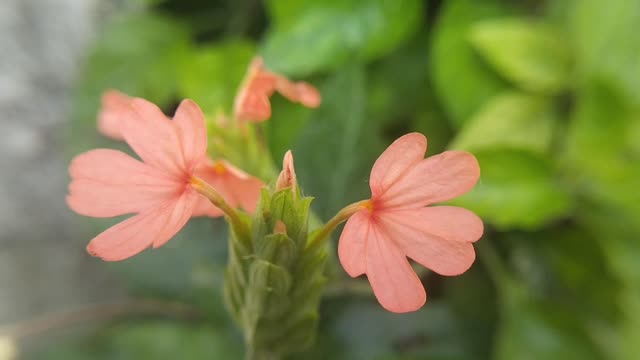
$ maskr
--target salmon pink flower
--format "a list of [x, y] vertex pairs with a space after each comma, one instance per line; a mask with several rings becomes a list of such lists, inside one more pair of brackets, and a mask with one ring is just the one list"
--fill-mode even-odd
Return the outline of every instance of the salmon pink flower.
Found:
[[195, 171], [206, 163], [207, 136], [203, 114], [197, 105], [191, 100], [184, 100], [177, 109], [174, 120], [169, 120], [158, 107], [143, 99], [133, 98], [119, 111], [122, 118], [119, 127], [124, 138], [143, 161], [137, 160], [122, 152], [108, 149], [96, 149], [77, 156], [72, 162], [69, 169], [72, 180], [67, 198], [68, 205], [79, 214], [95, 217], [110, 217], [133, 213], [137, 214], [101, 233], [90, 242], [87, 249], [93, 255], [109, 261], [123, 260], [136, 254], [151, 246], [155, 248], [163, 245], [181, 229], [194, 212], [202, 197], [191, 185]]
[[426, 206], [454, 198], [470, 190], [477, 182], [480, 172], [477, 160], [469, 153], [461, 151], [449, 151], [424, 159], [427, 145], [426, 137], [418, 133], [410, 133], [396, 140], [377, 160], [372, 169], [370, 179], [371, 199], [360, 203], [346, 224], [339, 240], [339, 258], [346, 272], [353, 277], [366, 274], [376, 296], [381, 305], [389, 311], [401, 313], [419, 309], [426, 302], [426, 293], [421, 282], [408, 261], [407, 257], [442, 275], [452, 276], [461, 274], [469, 268], [475, 259], [475, 253], [472, 244], [482, 236], [483, 223], [474, 213], [462, 208], [451, 206]]
[[319, 106], [321, 101], [320, 95], [316, 88], [305, 82], [293, 82], [281, 75], [269, 71], [265, 68], [262, 58], [256, 56], [251, 63], [246, 76], [235, 100], [234, 111], [236, 118], [243, 121], [251, 121], [260, 122], [271, 118], [271, 108], [269, 97], [276, 91], [286, 98], [293, 102], [298, 102], [309, 108], [315, 108]]
[[[241, 207], [248, 212], [254, 213], [260, 194], [260, 190], [264, 184], [260, 179], [252, 176], [224, 160], [215, 161], [208, 159], [195, 169], [195, 174], [214, 187], [233, 208]], [[135, 121], [135, 117], [129, 116], [130, 104], [133, 98], [116, 90], [107, 90], [102, 97], [102, 106], [98, 118], [98, 128], [102, 134], [115, 140], [124, 140], [121, 128], [123, 121]], [[199, 200], [192, 216], [202, 216], [219, 217], [223, 215], [222, 211], [211, 204], [209, 200], [203, 197]]]

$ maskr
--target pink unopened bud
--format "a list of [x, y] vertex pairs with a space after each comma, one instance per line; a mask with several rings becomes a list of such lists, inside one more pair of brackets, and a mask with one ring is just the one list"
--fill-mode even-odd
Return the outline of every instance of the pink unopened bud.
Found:
[[321, 102], [321, 96], [317, 89], [311, 85], [305, 82], [295, 82], [290, 80], [284, 76], [270, 71], [265, 68], [262, 58], [256, 56], [249, 66], [247, 73], [236, 97], [234, 107], [234, 113], [237, 119], [244, 121], [249, 121], [258, 122], [268, 120], [271, 116], [271, 105], [269, 99], [275, 92], [278, 92], [290, 101], [298, 103], [310, 108], [315, 108], [319, 106]]
[[277, 220], [274, 226], [273, 233], [278, 234], [285, 234], [287, 233], [287, 229], [285, 223], [280, 220]]
[[276, 191], [278, 191], [290, 187], [294, 193], [297, 191], [297, 180], [294, 166], [294, 162], [292, 154], [289, 149], [284, 156], [283, 161], [283, 168], [277, 180], [276, 185]]

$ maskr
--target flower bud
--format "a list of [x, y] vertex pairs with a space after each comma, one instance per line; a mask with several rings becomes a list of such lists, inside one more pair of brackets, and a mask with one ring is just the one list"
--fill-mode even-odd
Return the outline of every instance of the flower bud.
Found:
[[283, 168], [277, 180], [276, 185], [276, 191], [278, 191], [287, 188], [291, 188], [293, 193], [296, 194], [297, 192], [297, 180], [295, 171], [293, 158], [292, 154], [289, 149], [284, 156], [283, 161]]
[[245, 340], [251, 354], [270, 354], [278, 358], [309, 346], [315, 337], [320, 299], [326, 283], [325, 265], [328, 254], [325, 247], [308, 247], [308, 227], [311, 198], [301, 197], [298, 191], [294, 192], [295, 176], [290, 151], [285, 158], [285, 167], [279, 181], [288, 185], [281, 186], [273, 193], [263, 188], [257, 210], [252, 219], [251, 234], [246, 246], [240, 243], [243, 238], [232, 229], [229, 264], [225, 276], [225, 295], [228, 306], [234, 318], [245, 334]]

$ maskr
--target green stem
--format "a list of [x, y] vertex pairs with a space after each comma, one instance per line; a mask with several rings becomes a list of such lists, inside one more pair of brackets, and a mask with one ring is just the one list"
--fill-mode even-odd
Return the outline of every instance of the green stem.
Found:
[[191, 184], [192, 188], [209, 199], [212, 204], [218, 208], [228, 217], [231, 224], [233, 226], [243, 235], [248, 235], [249, 230], [246, 224], [242, 219], [238, 211], [229, 205], [219, 193], [210, 184], [195, 176], [191, 178]]
[[476, 243], [476, 247], [478, 258], [484, 265], [487, 270], [490, 277], [494, 283], [499, 293], [504, 293], [504, 287], [512, 283], [512, 278], [494, 246], [487, 238], [486, 238]]
[[342, 209], [321, 228], [311, 235], [306, 247], [308, 249], [318, 246], [323, 243], [334, 230], [336, 227], [358, 211], [365, 209], [370, 208], [370, 200], [363, 200], [358, 202], [350, 204]]

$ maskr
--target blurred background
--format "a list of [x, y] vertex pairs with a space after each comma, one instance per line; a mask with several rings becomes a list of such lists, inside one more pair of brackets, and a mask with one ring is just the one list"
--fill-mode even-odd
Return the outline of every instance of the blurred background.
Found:
[[100, 136], [94, 127], [101, 93], [109, 87], [149, 99], [171, 114], [182, 97], [195, 99], [211, 119], [221, 111], [229, 113], [238, 86], [253, 55], [261, 54], [269, 68], [320, 87], [324, 104], [315, 112], [274, 97], [273, 119], [261, 125], [276, 164], [289, 147], [294, 151], [299, 181], [306, 194], [316, 197], [312, 209], [325, 221], [344, 205], [368, 196], [368, 173], [376, 157], [399, 135], [417, 130], [429, 137], [429, 156], [447, 149], [465, 149], [477, 155], [483, 174], [474, 191], [452, 202], [477, 212], [487, 224], [484, 238], [477, 244], [478, 260], [466, 274], [450, 279], [432, 273], [422, 276], [430, 299], [417, 313], [398, 315], [383, 311], [359, 280], [330, 288], [321, 308], [320, 330], [314, 347], [290, 359], [425, 360], [492, 359], [640, 359], [640, 1], [634, 0], [429, 0], [319, 0], [315, 1], [253, 0], [4, 0], [0, 2], [0, 246], [0, 359], [241, 359], [242, 338], [225, 313], [220, 292], [226, 257], [226, 229], [222, 222], [196, 218], [167, 246], [116, 264], [91, 258], [84, 249], [90, 238], [117, 220], [93, 220], [74, 215], [65, 205], [68, 160], [74, 155], [95, 147], [126, 148]]

